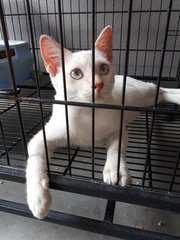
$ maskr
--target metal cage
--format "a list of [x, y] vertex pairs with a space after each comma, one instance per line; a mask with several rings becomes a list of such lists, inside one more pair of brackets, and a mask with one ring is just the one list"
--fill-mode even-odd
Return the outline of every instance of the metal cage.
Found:
[[[95, 147], [94, 141], [91, 148], [83, 149], [73, 147], [69, 141], [66, 149], [57, 149], [52, 158], [47, 160], [47, 170], [50, 177], [50, 188], [107, 199], [107, 204], [103, 221], [53, 211], [43, 220], [54, 223], [61, 224], [94, 232], [125, 239], [179, 239], [179, 237], [115, 224], [113, 220], [116, 201], [173, 211], [180, 212], [180, 136], [180, 111], [179, 106], [172, 104], [157, 104], [157, 99], [160, 86], [179, 87], [180, 67], [180, 6], [178, 0], [152, 0], [148, 1], [138, 0], [103, 0], [72, 0], [55, 0], [50, 2], [41, 0], [18, 0], [12, 1], [0, 0], [0, 14], [1, 26], [0, 37], [4, 40], [12, 86], [8, 89], [0, 89], [0, 178], [21, 183], [25, 183], [25, 171], [27, 155], [27, 142], [39, 129], [43, 129], [45, 142], [45, 131], [44, 124], [50, 118], [52, 110], [52, 104], [63, 104], [66, 108], [66, 114], [69, 106], [79, 106], [91, 108], [93, 118], [96, 108], [114, 109], [121, 112], [130, 111], [137, 111], [141, 113], [128, 128], [129, 140], [126, 159], [134, 182], [131, 187], [112, 186], [102, 183], [102, 171], [105, 160], [106, 149]], [[157, 90], [154, 102], [154, 106], [146, 108], [127, 106], [123, 104], [118, 106], [92, 103], [83, 103], [71, 102], [65, 97], [64, 101], [57, 101], [53, 99], [54, 91], [48, 76], [45, 72], [40, 55], [38, 41], [40, 35], [44, 33], [51, 35], [64, 46], [73, 51], [93, 48], [93, 56], [92, 60], [94, 65], [94, 44], [97, 33], [106, 25], [111, 25], [114, 32], [114, 41], [113, 46], [114, 62], [117, 73], [124, 75], [124, 87], [126, 83], [126, 77], [130, 76], [147, 81], [154, 81], [157, 85]], [[33, 54], [34, 70], [34, 77], [21, 84], [16, 84], [16, 80], [13, 67], [8, 39], [23, 40], [29, 42]], [[0, 210], [14, 214], [32, 217], [28, 207], [22, 204], [8, 201], [1, 199], [0, 204]], [[69, 140], [68, 119], [68, 114], [66, 119], [67, 127], [67, 135]], [[94, 120], [93, 123], [92, 139], [94, 139]], [[43, 79], [39, 73], [39, 69], [43, 74]], [[119, 136], [120, 140], [122, 134], [120, 130]], [[122, 128], [123, 116], [120, 124]], [[124, 95], [122, 100], [124, 104]]]

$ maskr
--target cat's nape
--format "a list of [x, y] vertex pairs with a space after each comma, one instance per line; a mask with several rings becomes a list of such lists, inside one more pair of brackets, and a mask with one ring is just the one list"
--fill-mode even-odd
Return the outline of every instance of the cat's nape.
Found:
[[[64, 48], [65, 69], [65, 73], [67, 93], [67, 99], [71, 101], [86, 102], [92, 102], [92, 89], [94, 90], [95, 100], [96, 103], [104, 103], [113, 105], [117, 105], [121, 104], [123, 84], [123, 76], [115, 75], [112, 64], [112, 30], [109, 25], [102, 32], [95, 43], [95, 82], [93, 87], [92, 80], [92, 51], [83, 51], [72, 53], [68, 50]], [[97, 108], [95, 110], [95, 144], [100, 145], [106, 143], [107, 149], [107, 157], [103, 172], [103, 179], [106, 184], [115, 184], [119, 181], [122, 187], [131, 184], [131, 177], [125, 159], [128, 136], [126, 128], [127, 124], [137, 116], [137, 112], [125, 111], [122, 133], [120, 164], [120, 169], [119, 176], [117, 176], [119, 137], [119, 133], [120, 111]], [[27, 163], [26, 175], [27, 183], [27, 202], [34, 216], [41, 219], [47, 215], [51, 202], [51, 197], [48, 187], [48, 177], [46, 173], [46, 167], [43, 132], [39, 131], [31, 140], [28, 145], [28, 151], [29, 157]], [[53, 85], [56, 91], [55, 100], [64, 100], [64, 93], [62, 63], [61, 46], [53, 39], [46, 35], [42, 35], [40, 39], [40, 48], [45, 67], [50, 76]], [[70, 143], [75, 145], [82, 146], [91, 146], [92, 142], [92, 109], [75, 106], [68, 106]], [[56, 147], [66, 147], [67, 143], [66, 120], [66, 114], [64, 105], [54, 104], [52, 116], [45, 127], [48, 152], [49, 157], [51, 157]], [[142, 107], [151, 105], [153, 104], [156, 91], [156, 86], [152, 83], [141, 82], [127, 76], [125, 100], [125, 105]], [[180, 90], [160, 88], [158, 101], [168, 101], [180, 104]]]

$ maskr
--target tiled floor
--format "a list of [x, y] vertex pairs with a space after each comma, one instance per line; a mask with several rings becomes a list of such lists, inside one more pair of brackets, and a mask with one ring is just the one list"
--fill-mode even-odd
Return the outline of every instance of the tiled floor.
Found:
[[[42, 221], [9, 214], [0, 212], [0, 240], [51, 240], [102, 240], [113, 240], [114, 238], [88, 232], [67, 227], [55, 224], [47, 223]], [[180, 214], [172, 213], [170, 212], [141, 207], [123, 203], [117, 203], [116, 208], [114, 222], [120, 224], [143, 228], [143, 229], [161, 232], [169, 234], [180, 235]], [[103, 219], [106, 202], [105, 200], [68, 193], [57, 191], [52, 191], [53, 202], [52, 209], [66, 212], [67, 213], [75, 214], [96, 219]], [[25, 185], [4, 181], [2, 179], [3, 184], [0, 184], [0, 195], [3, 199], [25, 203]]]

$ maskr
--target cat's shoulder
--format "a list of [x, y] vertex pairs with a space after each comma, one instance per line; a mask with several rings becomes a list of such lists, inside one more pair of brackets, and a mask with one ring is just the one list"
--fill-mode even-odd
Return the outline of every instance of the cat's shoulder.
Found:
[[[154, 83], [138, 80], [134, 78], [130, 77], [126, 77], [126, 86], [127, 90], [134, 89], [134, 90], [137, 89], [142, 90], [140, 89], [144, 90], [148, 89], [152, 87], [154, 88], [155, 84]], [[124, 76], [122, 75], [115, 75], [115, 88], [119, 89], [119, 88], [123, 86], [124, 78]]]
[[[115, 81], [114, 85], [115, 89], [121, 89], [123, 87], [124, 77], [123, 75], [115, 75]], [[130, 77], [126, 77], [126, 84], [127, 86], [136, 85], [138, 84], [136, 79]]]
[[[138, 84], [142, 81], [140, 81], [134, 78], [127, 76], [126, 79], [126, 83], [129, 84]], [[118, 84], [123, 84], [124, 78], [124, 76], [122, 75], [115, 75], [115, 83]]]

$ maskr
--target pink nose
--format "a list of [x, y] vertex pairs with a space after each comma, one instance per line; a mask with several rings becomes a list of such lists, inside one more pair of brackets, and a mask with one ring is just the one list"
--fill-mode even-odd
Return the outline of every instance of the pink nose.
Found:
[[94, 88], [98, 91], [96, 92], [100, 92], [104, 85], [104, 83], [102, 82], [100, 83], [95, 83]]

